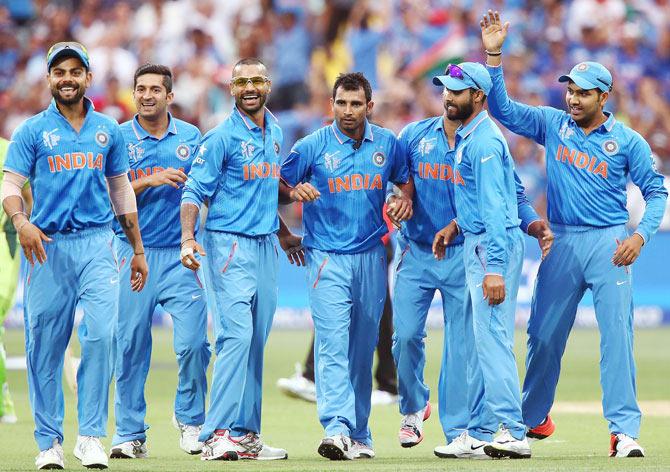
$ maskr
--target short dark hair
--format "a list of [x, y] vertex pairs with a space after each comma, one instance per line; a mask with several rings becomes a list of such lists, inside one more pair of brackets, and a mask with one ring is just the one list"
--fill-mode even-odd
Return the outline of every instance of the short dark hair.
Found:
[[356, 91], [362, 88], [365, 93], [366, 102], [370, 102], [372, 99], [372, 88], [367, 78], [361, 72], [356, 72], [352, 73], [343, 73], [338, 76], [333, 86], [332, 94], [332, 98], [335, 99], [337, 89], [341, 86], [344, 90], [351, 91]]
[[169, 67], [163, 65], [150, 63], [145, 63], [138, 68], [135, 72], [134, 76], [133, 89], [137, 86], [137, 80], [140, 76], [148, 74], [155, 74], [163, 76], [163, 84], [165, 87], [168, 94], [172, 91], [173, 81], [172, 73]]
[[259, 65], [266, 69], [267, 71], [267, 68], [265, 64], [259, 59], [255, 57], [249, 57], [239, 60], [233, 67], [232, 72], [234, 73], [235, 69], [239, 66], [248, 65]]

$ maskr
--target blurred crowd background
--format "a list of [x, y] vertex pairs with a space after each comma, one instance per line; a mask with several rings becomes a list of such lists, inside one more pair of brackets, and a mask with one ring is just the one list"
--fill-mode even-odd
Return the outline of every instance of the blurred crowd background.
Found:
[[[269, 106], [278, 117], [285, 132], [284, 156], [295, 140], [330, 121], [329, 99], [334, 78], [343, 71], [363, 71], [374, 86], [374, 122], [398, 132], [408, 122], [443, 113], [439, 90], [429, 80], [450, 62], [484, 61], [478, 21], [488, 8], [499, 10], [511, 26], [504, 54], [506, 81], [510, 95], [521, 102], [564, 108], [564, 86], [555, 79], [581, 60], [595, 60], [607, 65], [614, 74], [614, 91], [607, 105], [619, 120], [635, 128], [650, 142], [660, 171], [670, 176], [670, 0], [487, 0], [148, 0], [0, 0], [0, 133], [7, 138], [23, 120], [45, 108], [51, 98], [45, 83], [45, 55], [51, 43], [75, 39], [88, 47], [94, 79], [89, 94], [98, 109], [122, 122], [132, 117], [134, 110], [131, 98], [133, 70], [146, 61], [170, 65], [175, 75], [173, 115], [195, 124], [205, 133], [228, 115], [233, 104], [228, 85], [232, 66], [240, 57], [257, 56], [267, 63], [274, 84]], [[508, 132], [510, 147], [531, 200], [543, 213], [545, 180], [542, 147]], [[631, 188], [629, 202], [633, 224], [640, 218], [645, 204], [639, 192]], [[670, 229], [670, 212], [666, 212], [663, 228]]]

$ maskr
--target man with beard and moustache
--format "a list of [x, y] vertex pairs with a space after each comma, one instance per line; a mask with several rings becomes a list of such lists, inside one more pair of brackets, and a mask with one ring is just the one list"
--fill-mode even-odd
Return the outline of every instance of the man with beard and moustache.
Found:
[[[517, 205], [514, 163], [503, 135], [484, 109], [486, 98], [491, 88], [491, 80], [485, 68], [479, 63], [466, 62], [456, 65], [450, 64], [444, 75], [433, 78], [434, 85], [444, 86], [447, 117], [463, 122], [456, 134], [456, 149], [454, 173], [459, 173], [463, 182], [455, 186], [455, 201], [458, 227], [463, 232], [465, 273], [472, 319], [474, 352], [468, 382], [470, 404], [483, 410], [488, 409], [495, 419], [495, 430], [499, 425], [501, 432], [491, 442], [483, 446], [484, 452], [491, 457], [527, 458], [531, 456], [521, 415], [521, 404], [518, 373], [513, 350], [516, 301], [524, 254], [524, 242]], [[470, 421], [475, 423], [480, 415], [474, 410]], [[482, 399], [473, 403], [473, 399]]]
[[[578, 304], [587, 288], [592, 289], [596, 316], [601, 336], [601, 381], [603, 392], [603, 413], [609, 424], [611, 457], [642, 457], [645, 451], [638, 443], [641, 415], [636, 398], [635, 364], [633, 354], [633, 314], [631, 265], [659, 226], [663, 216], [668, 193], [663, 184], [663, 176], [656, 171], [650, 146], [639, 134], [616, 120], [614, 115], [604, 109], [613, 85], [611, 73], [598, 62], [582, 62], [557, 80], [567, 82], [566, 101], [568, 112], [548, 107], [533, 107], [510, 100], [505, 89], [501, 57], [509, 23], [502, 24], [498, 12], [489, 11], [480, 22], [488, 67], [493, 83], [489, 106], [492, 115], [513, 132], [532, 139], [546, 148], [548, 218], [557, 238], [552, 253], [539, 267], [528, 327], [528, 350], [523, 391], [523, 416], [531, 438], [544, 439], [554, 432], [555, 426], [549, 415], [553, 403], [560, 370], [560, 364], [575, 317]], [[641, 191], [646, 203], [645, 213], [635, 232], [630, 237], [627, 230], [626, 187], [628, 175]]]
[[303, 202], [304, 241], [308, 270], [308, 287], [315, 332], [315, 370], [317, 411], [326, 435], [318, 447], [319, 454], [332, 460], [346, 460], [375, 457], [368, 422], [371, 404], [373, 354], [377, 344], [380, 320], [386, 295], [387, 274], [386, 255], [381, 238], [388, 230], [382, 216], [386, 185], [391, 182], [401, 185], [405, 194], [389, 200], [390, 218], [398, 223], [412, 216], [411, 187], [405, 158], [398, 151], [397, 141], [392, 132], [368, 122], [367, 117], [373, 109], [371, 85], [361, 73], [340, 74], [334, 84], [331, 101], [335, 121], [298, 141], [282, 166], [280, 186], [292, 187], [288, 191], [291, 200]]
[[[279, 155], [283, 137], [276, 118], [263, 106], [272, 88], [265, 65], [258, 59], [246, 57], [232, 67], [231, 92], [235, 99], [235, 107], [227, 119], [204, 136], [196, 153], [181, 200], [181, 263], [195, 272], [200, 266], [199, 256], [208, 255], [206, 283], [216, 328], [216, 358], [213, 375], [210, 404], [199, 439], [204, 442], [201, 460], [228, 460], [247, 459], [264, 460], [287, 459], [287, 451], [263, 443], [260, 436], [261, 422], [263, 355], [276, 307], [278, 258], [275, 232], [279, 237], [279, 242], [291, 261], [302, 265], [303, 256], [299, 237], [292, 235], [278, 214]], [[203, 247], [196, 241], [195, 228], [201, 205], [208, 200], [209, 208]]]
[[[196, 274], [180, 264], [179, 259], [181, 236], [179, 222], [181, 191], [201, 137], [198, 128], [172, 116], [167, 109], [173, 99], [172, 73], [168, 67], [155, 64], [143, 64], [134, 73], [133, 97], [137, 111], [134, 119], [121, 125], [130, 161], [130, 178], [136, 197], [147, 261], [152, 267], [153, 278], [139, 295], [121, 287], [117, 331], [115, 411], [116, 432], [113, 438], [110, 458], [138, 458], [147, 457], [144, 388], [149, 368], [151, 352], [151, 323], [154, 310], [159, 303], [173, 317], [174, 347], [179, 367], [174, 422], [181, 432], [180, 447], [189, 454], [201, 453], [202, 444], [198, 439], [205, 415], [205, 399], [207, 387], [206, 371], [211, 355], [207, 338], [207, 307], [203, 287]], [[122, 278], [129, 269], [123, 262], [131, 257], [132, 249], [117, 226], [115, 244]]]
[[[92, 80], [87, 51], [80, 43], [69, 42], [53, 44], [47, 55], [48, 82], [53, 98], [51, 105], [44, 111], [26, 121], [14, 132], [4, 167], [2, 198], [4, 209], [16, 228], [23, 251], [30, 265], [25, 282], [25, 332], [30, 400], [36, 425], [34, 434], [40, 450], [35, 462], [38, 469], [63, 468], [63, 409], [62, 375], [64, 354], [71, 335], [77, 304], [85, 313], [78, 329], [82, 360], [78, 370], [78, 436], [73, 454], [88, 468], [107, 468], [108, 459], [99, 438], [106, 435], [108, 390], [112, 372], [112, 355], [113, 332], [118, 312], [119, 284], [129, 282], [119, 278], [119, 266], [112, 246], [113, 234], [111, 227], [113, 209], [131, 246], [129, 279], [131, 290], [140, 291], [146, 282], [148, 270], [138, 223], [135, 196], [127, 176], [128, 164], [122, 133], [113, 119], [94, 111], [91, 101], [84, 95]], [[25, 215], [20, 191], [26, 179], [30, 180], [34, 201], [30, 221]]]
[[[489, 410], [468, 405], [467, 369], [469, 361], [475, 358], [471, 311], [466, 298], [465, 268], [463, 262], [463, 235], [457, 233], [454, 188], [465, 184], [459, 172], [454, 172], [456, 130], [462, 122], [449, 116], [448, 110], [453, 104], [447, 91], [443, 94], [444, 114], [408, 124], [401, 132], [398, 139], [401, 151], [406, 156], [414, 185], [413, 217], [402, 224], [397, 240], [395, 268], [393, 353], [398, 370], [401, 422], [399, 438], [402, 447], [413, 447], [423, 440], [423, 422], [430, 410], [428, 403], [430, 391], [423, 378], [425, 362], [425, 327], [428, 311], [436, 291], [441, 292], [444, 326], [443, 354], [438, 385], [439, 417], [448, 445], [435, 447], [434, 453], [440, 458], [488, 458], [481, 447], [470, 448], [490, 441], [498, 425]], [[553, 238], [546, 222], [540, 219], [525, 195], [525, 190], [515, 172], [516, 197], [522, 230], [537, 238], [544, 255], [549, 251]]]

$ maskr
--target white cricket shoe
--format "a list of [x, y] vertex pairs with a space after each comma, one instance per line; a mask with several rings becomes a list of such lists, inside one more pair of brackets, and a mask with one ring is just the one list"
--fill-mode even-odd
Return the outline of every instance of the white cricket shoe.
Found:
[[243, 436], [238, 438], [234, 437], [230, 437], [231, 442], [235, 443], [237, 455], [240, 459], [268, 461], [271, 460], [283, 460], [288, 458], [287, 450], [270, 446], [263, 443], [259, 434], [250, 432]]
[[619, 433], [620, 434], [611, 434], [610, 447], [609, 456], [618, 458], [627, 457], [644, 457], [644, 450], [635, 440], [635, 439], [627, 435]]
[[75, 457], [81, 461], [83, 466], [87, 468], [104, 469], [108, 468], [108, 458], [103, 446], [99, 438], [92, 436], [84, 436], [78, 435], [73, 453]]
[[376, 389], [371, 392], [371, 405], [374, 406], [392, 405], [397, 404], [399, 400], [399, 396], [383, 390]]
[[234, 461], [238, 460], [237, 447], [235, 443], [230, 439], [229, 430], [216, 430], [212, 436], [206, 441], [203, 444], [201, 455], [201, 460], [205, 461], [212, 460], [230, 460]]
[[173, 414], [172, 422], [175, 428], [177, 428], [180, 432], [180, 441], [179, 439], [180, 448], [189, 454], [193, 455], [201, 453], [204, 444], [198, 440], [202, 429], [201, 425], [196, 426], [183, 424], [178, 421]]
[[303, 376], [301, 366], [298, 362], [295, 366], [295, 371], [294, 375], [288, 378], [279, 378], [277, 381], [277, 388], [288, 396], [305, 400], [312, 403], [316, 402], [316, 390], [315, 383], [309, 380]]
[[447, 445], [435, 447], [434, 454], [438, 457], [452, 459], [491, 459], [484, 451], [484, 447], [489, 443], [477, 439], [470, 436], [467, 430], [465, 431]]
[[318, 454], [331, 460], [353, 460], [354, 458], [352, 440], [348, 437], [341, 434], [323, 438], [318, 448]]
[[525, 459], [531, 457], [531, 450], [526, 437], [521, 440], [515, 439], [505, 427], [501, 427], [501, 433], [491, 442], [484, 446], [484, 452], [489, 456], [493, 458], [500, 458]]
[[35, 460], [35, 464], [38, 470], [57, 469], [64, 469], [64, 453], [62, 447], [58, 441], [54, 439], [52, 447], [39, 453]]
[[352, 440], [352, 453], [354, 459], [371, 459], [375, 457], [375, 453], [372, 447], [365, 444], [359, 441]]
[[110, 453], [110, 458], [117, 459], [125, 459], [148, 458], [148, 450], [146, 446], [146, 442], [141, 440], [132, 440], [112, 446]]
[[407, 448], [415, 446], [423, 440], [423, 422], [429, 418], [431, 413], [431, 407], [428, 401], [426, 405], [423, 409], [411, 414], [405, 415], [401, 421], [401, 425], [398, 435], [401, 447]]

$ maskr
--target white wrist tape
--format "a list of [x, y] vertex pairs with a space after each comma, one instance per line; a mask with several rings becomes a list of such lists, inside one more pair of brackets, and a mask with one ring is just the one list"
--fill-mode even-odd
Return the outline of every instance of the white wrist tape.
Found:
[[136, 196], [126, 174], [106, 178], [108, 185], [111, 204], [115, 215], [123, 215], [137, 212]]
[[4, 201], [7, 197], [16, 196], [22, 199], [22, 195], [21, 191], [26, 182], [27, 178], [19, 174], [11, 172], [5, 171], [2, 181], [1, 187], [0, 198], [0, 202]]

